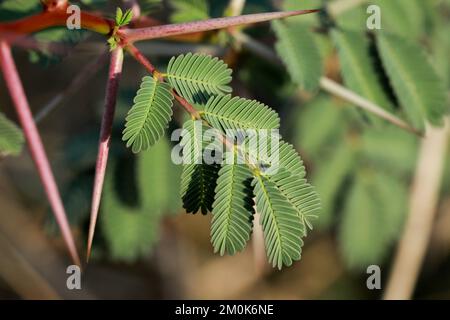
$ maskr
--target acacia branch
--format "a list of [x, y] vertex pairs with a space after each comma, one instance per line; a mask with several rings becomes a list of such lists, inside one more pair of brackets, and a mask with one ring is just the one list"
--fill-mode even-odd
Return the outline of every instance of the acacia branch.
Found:
[[94, 236], [101, 196], [107, 164], [108, 157], [110, 146], [110, 141], [118, 91], [119, 83], [122, 71], [123, 61], [123, 51], [122, 47], [118, 47], [111, 53], [109, 72], [105, 97], [105, 106], [101, 125], [98, 154], [97, 157], [91, 208], [89, 230], [87, 248], [87, 260], [88, 262], [91, 252], [92, 244]]
[[157, 26], [145, 28], [120, 30], [118, 33], [125, 43], [130, 43], [138, 41], [160, 38], [172, 36], [208, 31], [242, 25], [245, 25], [295, 16], [317, 12], [320, 10], [298, 10], [296, 11], [276, 12], [253, 14], [244, 15], [240, 16], [209, 19], [207, 20]]
[[75, 264], [80, 265], [80, 261], [75, 244], [59, 192], [47, 157], [39, 134], [33, 119], [27, 99], [16, 67], [8, 44], [2, 41], [0, 44], [0, 62], [6, 84], [13, 102], [27, 142], [32, 157], [42, 182], [43, 186], [57, 223], [69, 252], [72, 259]]

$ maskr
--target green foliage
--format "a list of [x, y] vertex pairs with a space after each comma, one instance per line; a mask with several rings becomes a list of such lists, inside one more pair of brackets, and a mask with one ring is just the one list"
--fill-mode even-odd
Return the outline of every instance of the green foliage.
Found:
[[173, 182], [178, 180], [181, 173], [179, 169], [171, 160], [170, 156], [171, 146], [167, 139], [161, 139], [152, 149], [142, 152], [138, 155], [136, 167], [137, 170], [136, 181], [140, 197], [140, 206], [157, 214], [176, 212], [180, 206], [179, 196], [177, 190], [178, 184]]
[[14, 123], [7, 119], [3, 113], [0, 113], [0, 156], [15, 155], [19, 155], [22, 150], [24, 142], [24, 138], [22, 132]]
[[[336, 23], [339, 28], [346, 30], [354, 31], [363, 33], [362, 32], [367, 29], [367, 25], [366, 27], [368, 15], [366, 12], [367, 7], [363, 6], [357, 6], [340, 14], [336, 19]], [[383, 14], [382, 17], [383, 20]]]
[[317, 89], [322, 72], [322, 59], [318, 48], [312, 33], [306, 24], [298, 22], [286, 21], [273, 21], [272, 25], [277, 36], [278, 41], [276, 45], [276, 51], [283, 61], [293, 81], [302, 89], [309, 91], [313, 91]]
[[256, 207], [256, 211], [260, 214], [260, 222], [263, 229], [267, 256], [272, 266], [281, 269], [283, 265], [290, 266], [295, 261], [300, 259], [301, 255], [301, 248], [303, 244], [302, 237], [305, 233], [305, 227], [301, 222], [294, 207], [286, 197], [282, 193], [275, 183], [268, 178], [263, 176], [256, 176], [253, 180]]
[[446, 93], [442, 82], [438, 77], [430, 63], [420, 47], [406, 40], [390, 35], [384, 34], [378, 34], [377, 39], [378, 46], [382, 60], [396, 94], [408, 118], [415, 127], [424, 130], [424, 119], [435, 125], [442, 125], [442, 116], [448, 112]]
[[327, 96], [323, 95], [320, 95], [306, 105], [297, 112], [298, 121], [294, 124], [296, 141], [298, 141], [298, 147], [308, 151], [309, 154], [313, 157], [321, 157], [320, 152], [327, 143], [338, 143], [342, 138], [342, 134], [343, 128], [339, 124], [345, 121], [348, 116], [346, 112], [348, 108], [343, 108], [335, 103]]
[[209, 18], [209, 11], [208, 4], [206, 0], [171, 0], [170, 3], [174, 10], [170, 18], [171, 22], [176, 23], [187, 22], [191, 21], [204, 20]]
[[318, 163], [319, 169], [313, 176], [312, 180], [318, 191], [321, 196], [322, 204], [322, 211], [317, 224], [322, 228], [329, 227], [333, 221], [340, 191], [345, 187], [344, 183], [347, 177], [351, 175], [354, 164], [354, 152], [348, 145], [340, 143], [331, 153], [327, 154], [326, 161], [322, 161]]
[[378, 264], [383, 259], [387, 252], [386, 248], [395, 240], [397, 236], [404, 217], [406, 202], [406, 190], [398, 180], [389, 175], [366, 173], [362, 172], [357, 175], [354, 183], [349, 192], [349, 196], [345, 205], [344, 215], [340, 227], [340, 242], [342, 250], [348, 264], [352, 267], [360, 267], [372, 264]]
[[[135, 178], [124, 184], [130, 169], [125, 167], [129, 162], [123, 158], [118, 161], [116, 165], [112, 165], [105, 183], [104, 197], [102, 207], [101, 220], [102, 232], [113, 259], [124, 261], [133, 261], [144, 255], [149, 253], [158, 239], [160, 221], [163, 216], [177, 210], [174, 206], [180, 203], [172, 197], [174, 181], [179, 179], [177, 167], [170, 161], [170, 144], [167, 139], [161, 139], [152, 149], [140, 153], [135, 164]], [[125, 193], [135, 188], [139, 198], [137, 203], [131, 204], [125, 200]]]
[[252, 173], [247, 166], [239, 164], [225, 164], [220, 170], [218, 174], [217, 185], [215, 192], [215, 198], [212, 211], [213, 217], [211, 228], [211, 240], [215, 252], [219, 252], [222, 256], [225, 252], [231, 255], [244, 249], [249, 238], [253, 226], [252, 223], [254, 211], [253, 192], [251, 187]]
[[[374, 102], [385, 109], [392, 110], [391, 104], [378, 79], [377, 74], [370, 56], [369, 41], [362, 33], [358, 32], [342, 30], [333, 30], [332, 35], [333, 39], [338, 49], [342, 75], [346, 86], [362, 96]], [[375, 121], [376, 117], [371, 117], [371, 121]]]
[[188, 54], [172, 58], [169, 63], [167, 71], [167, 80], [175, 90], [191, 103], [206, 103], [211, 96], [219, 95], [231, 92], [231, 87], [227, 85], [230, 84], [232, 71], [225, 63], [217, 58], [205, 55], [188, 53]]
[[267, 106], [255, 100], [249, 100], [244, 98], [234, 97], [233, 98], [229, 95], [224, 96], [218, 96], [210, 99], [206, 105], [203, 114], [204, 117], [213, 127], [224, 131], [228, 129], [234, 130], [245, 129], [278, 129], [280, 120], [278, 116], [275, 111], [274, 111]]
[[364, 155], [365, 161], [373, 165], [382, 166], [387, 172], [391, 172], [400, 177], [402, 176], [406, 176], [413, 171], [416, 164], [417, 153], [416, 151], [417, 139], [412, 135], [397, 128], [387, 127], [380, 130], [367, 130], [362, 133], [361, 138], [361, 149]]
[[164, 133], [172, 116], [172, 103], [173, 97], [168, 84], [161, 82], [154, 78], [146, 76], [142, 80], [140, 88], [137, 92], [134, 101], [134, 105], [130, 110], [126, 119], [126, 124], [123, 133], [123, 140], [127, 142], [127, 147], [132, 146], [132, 151], [136, 153], [147, 149], [156, 143]]
[[380, 7], [382, 18], [383, 29], [400, 37], [407, 38], [413, 40], [417, 39], [424, 33], [425, 27], [425, 18], [424, 11], [420, 3], [425, 1], [419, 0], [397, 0], [393, 1], [389, 0], [379, 0], [375, 2]]
[[[320, 208], [320, 201], [313, 187], [307, 183], [302, 159], [291, 145], [281, 140], [279, 134], [271, 131], [280, 127], [280, 119], [276, 112], [259, 101], [225, 95], [232, 90], [228, 85], [231, 80], [231, 71], [224, 62], [210, 56], [190, 53], [171, 58], [166, 74], [161, 77], [145, 77], [134, 100], [135, 104], [128, 114], [123, 138], [135, 153], [152, 146], [161, 136], [171, 117], [172, 96], [169, 92], [173, 89], [200, 110], [191, 114], [192, 118], [184, 123], [180, 142], [183, 164], [180, 191], [183, 206], [189, 214], [201, 211], [203, 215], [212, 212], [211, 239], [215, 252], [233, 254], [244, 249], [252, 230], [252, 223], [255, 204], [261, 215], [267, 254], [270, 262], [276, 267], [288, 266], [299, 257], [307, 227], [312, 228], [312, 219], [316, 217]], [[140, 178], [138, 183], [141, 190], [151, 190], [151, 183], [146, 179], [159, 180], [169, 172], [162, 169], [155, 173], [149, 167], [142, 169], [138, 170], [145, 173], [145, 178]], [[155, 198], [140, 199], [140, 204], [156, 212], [168, 201], [167, 192], [161, 190]], [[249, 140], [231, 142], [229, 134], [244, 134], [244, 130], [255, 132], [260, 150], [252, 150], [245, 147], [253, 147]], [[269, 130], [266, 134], [271, 143], [265, 146], [258, 129]], [[169, 158], [161, 156], [151, 161], [155, 166], [161, 166]], [[235, 163], [228, 163], [223, 150], [224, 145], [235, 159]], [[207, 129], [214, 129], [212, 137], [208, 137]], [[260, 154], [261, 148], [268, 151], [266, 155]], [[140, 158], [147, 162], [144, 154]], [[274, 140], [279, 143], [272, 146]]]
[[313, 162], [314, 166], [312, 181], [320, 195], [323, 208], [316, 224], [321, 229], [333, 227], [335, 223], [339, 225], [338, 236], [345, 263], [352, 268], [364, 268], [371, 263], [381, 264], [400, 232], [406, 210], [406, 195], [408, 191], [408, 183], [407, 179], [413, 170], [416, 160], [416, 150], [417, 140], [414, 136], [395, 127], [368, 128], [360, 126], [359, 121], [347, 113], [353, 109], [339, 106], [338, 102], [320, 95], [298, 113], [298, 143]]
[[148, 253], [157, 239], [158, 233], [158, 221], [157, 216], [154, 211], [145, 208], [137, 207], [139, 208], [132, 207], [124, 203], [120, 199], [115, 188], [116, 180], [113, 174], [108, 174], [106, 178], [102, 206], [101, 222], [102, 232], [107, 241], [110, 254], [113, 259], [125, 261], [131, 261], [135, 260], [140, 256]]

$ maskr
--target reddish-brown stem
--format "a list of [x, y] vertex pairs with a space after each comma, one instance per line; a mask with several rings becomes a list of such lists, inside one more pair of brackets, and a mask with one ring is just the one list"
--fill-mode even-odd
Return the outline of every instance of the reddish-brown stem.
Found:
[[[61, 26], [66, 26], [67, 20], [70, 16], [65, 9], [46, 11], [42, 12], [42, 13], [11, 22], [0, 23], [0, 38], [10, 41], [21, 35], [24, 35], [43, 30], [50, 27]], [[106, 19], [87, 12], [81, 12], [80, 23], [81, 21], [81, 28], [93, 31], [102, 34], [109, 34], [114, 26], [114, 21]]]
[[156, 69], [154, 65], [143, 55], [137, 47], [131, 44], [126, 47], [127, 49], [133, 57], [149, 71], [152, 75], [155, 73]]
[[176, 94], [175, 90], [172, 90], [174, 97], [180, 104], [189, 114], [196, 119], [201, 119], [199, 112], [184, 98], [177, 93]]
[[130, 43], [137, 41], [166, 37], [170, 36], [194, 33], [219, 29], [235, 26], [244, 25], [267, 21], [316, 12], [319, 10], [296, 10], [298, 11], [274, 12], [253, 14], [231, 17], [218, 18], [184, 23], [164, 25], [138, 29], [128, 29], [122, 30], [118, 33], [125, 43]]
[[[140, 63], [153, 75], [157, 77], [159, 81], [164, 81], [164, 79], [159, 71], [157, 71], [153, 64], [142, 54], [138, 48], [131, 44], [130, 43], [127, 47], [128, 50], [135, 59]], [[179, 95], [176, 91], [172, 89], [173, 94], [175, 99], [179, 102], [182, 107], [196, 119], [200, 119], [200, 116], [197, 110], [185, 99]]]
[[113, 51], [111, 55], [108, 79], [105, 97], [105, 106], [102, 121], [100, 133], [99, 145], [93, 191], [88, 239], [87, 250], [87, 260], [88, 262], [91, 252], [92, 244], [94, 236], [99, 207], [106, 169], [110, 145], [110, 141], [118, 90], [120, 77], [121, 77], [123, 61], [123, 49], [120, 47]]
[[0, 63], [6, 84], [18, 115], [19, 120], [23, 129], [30, 152], [39, 174], [45, 191], [53, 211], [54, 215], [71, 257], [75, 264], [80, 265], [80, 261], [75, 244], [59, 192], [39, 134], [33, 119], [27, 99], [16, 67], [8, 44], [2, 41], [0, 44]]

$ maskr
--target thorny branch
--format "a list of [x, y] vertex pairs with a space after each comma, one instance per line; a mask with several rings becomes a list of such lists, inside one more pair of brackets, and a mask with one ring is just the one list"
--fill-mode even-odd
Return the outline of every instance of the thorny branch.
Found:
[[34, 122], [27, 98], [25, 93], [8, 44], [2, 41], [0, 44], [0, 62], [6, 84], [15, 107], [28, 144], [29, 149], [39, 174], [45, 191], [67, 247], [72, 259], [75, 264], [80, 265], [80, 261], [75, 244], [59, 192], [47, 157], [38, 131]]
[[87, 262], [90, 256], [95, 229], [103, 186], [107, 163], [110, 146], [110, 141], [113, 122], [120, 78], [121, 77], [123, 62], [123, 49], [120, 47], [114, 50], [111, 55], [108, 79], [106, 88], [104, 112], [101, 125], [99, 147], [97, 159], [92, 200], [90, 220], [87, 249]]

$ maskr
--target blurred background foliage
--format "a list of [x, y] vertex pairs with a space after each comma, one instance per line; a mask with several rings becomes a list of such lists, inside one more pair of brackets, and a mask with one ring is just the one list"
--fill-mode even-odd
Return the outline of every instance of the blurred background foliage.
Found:
[[[233, 88], [240, 96], [258, 99], [276, 109], [282, 117], [282, 133], [297, 149], [305, 161], [309, 176], [321, 197], [322, 211], [306, 241], [302, 259], [283, 272], [265, 271], [266, 265], [258, 265], [256, 245], [233, 257], [214, 257], [208, 238], [210, 218], [199, 215], [187, 218], [181, 207], [178, 190], [180, 169], [169, 160], [173, 144], [167, 138], [150, 150], [134, 156], [125, 148], [121, 138], [125, 116], [132, 103], [132, 98], [145, 71], [130, 59], [126, 61], [117, 110], [109, 166], [93, 255], [94, 265], [89, 284], [94, 296], [107, 297], [277, 298], [377, 298], [380, 293], [365, 289], [365, 270], [369, 264], [381, 265], [385, 284], [395, 244], [401, 234], [408, 209], [408, 196], [417, 158], [419, 138], [322, 90], [320, 84], [324, 75], [339, 82], [421, 130], [427, 121], [438, 125], [449, 107], [448, 94], [450, 86], [450, 0], [374, 0], [369, 3], [380, 5], [382, 30], [368, 30], [366, 26], [368, 2], [363, 1], [340, 13], [341, 0], [293, 0], [275, 1], [247, 0], [242, 13], [300, 9], [325, 8], [320, 14], [307, 15], [233, 31], [245, 34], [263, 46], [263, 50], [250, 46], [224, 30], [178, 41], [173, 39], [138, 45], [158, 67], [165, 66], [172, 55], [190, 51], [198, 51], [220, 56], [232, 67], [234, 75]], [[106, 69], [100, 64], [97, 73], [43, 121], [41, 126], [52, 163], [56, 168], [69, 218], [81, 245], [86, 237]], [[59, 28], [54, 28], [32, 35], [38, 46], [16, 49], [19, 66], [34, 111], [65, 89], [80, 68], [107, 48], [98, 35]], [[23, 140], [17, 128], [0, 113], [0, 166], [5, 187], [14, 190], [14, 197], [1, 199], [0, 203], [20, 199], [29, 220], [46, 228], [56, 246], [60, 247], [55, 224], [43, 197], [26, 152], [16, 158], [7, 155], [19, 154]], [[447, 158], [437, 221], [416, 296], [450, 298], [450, 164]], [[161, 21], [182, 22], [232, 14], [227, 0], [140, 0], [141, 12]], [[38, 0], [2, 0], [0, 4], [0, 21], [12, 20], [38, 12], [40, 8]], [[84, 0], [72, 2], [111, 17], [121, 1]], [[114, 295], [94, 284], [105, 273], [111, 273], [111, 281], [123, 283], [123, 292]], [[15, 119], [3, 85], [0, 109], [11, 119]], [[1, 140], [6, 133], [15, 137], [12, 147]], [[134, 285], [137, 277], [153, 289]], [[184, 115], [176, 110], [175, 119], [183, 119]], [[180, 121], [169, 128], [168, 134], [179, 125]], [[14, 294], [4, 288], [6, 298]]]

